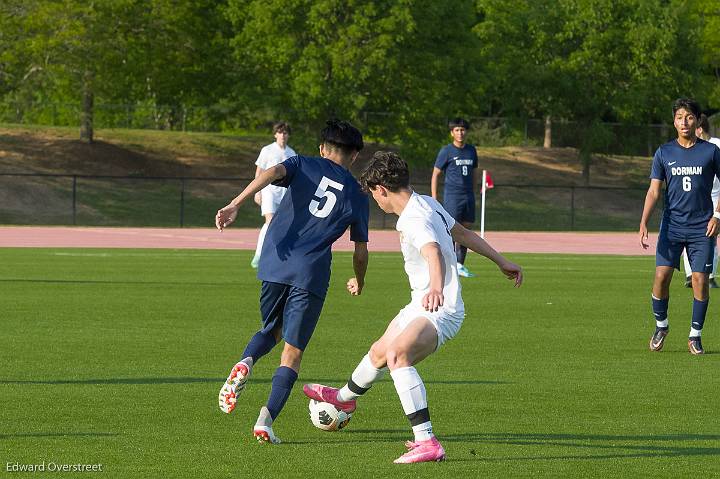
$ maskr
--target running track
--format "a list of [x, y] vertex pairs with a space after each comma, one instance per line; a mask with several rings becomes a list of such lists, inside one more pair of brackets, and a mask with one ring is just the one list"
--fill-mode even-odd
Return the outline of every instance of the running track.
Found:
[[[121, 228], [99, 227], [20, 227], [0, 227], [0, 247], [35, 247], [128, 248], [217, 249], [254, 249], [258, 231], [254, 229], [227, 229], [222, 233], [213, 228]], [[557, 253], [580, 254], [649, 255], [654, 255], [656, 234], [650, 235], [651, 247], [644, 251], [637, 241], [637, 233], [582, 233], [560, 232], [488, 232], [485, 238], [499, 251], [505, 253]], [[392, 230], [372, 230], [370, 234], [369, 250], [374, 251], [399, 251], [398, 233]], [[333, 246], [336, 251], [352, 251], [348, 233]]]

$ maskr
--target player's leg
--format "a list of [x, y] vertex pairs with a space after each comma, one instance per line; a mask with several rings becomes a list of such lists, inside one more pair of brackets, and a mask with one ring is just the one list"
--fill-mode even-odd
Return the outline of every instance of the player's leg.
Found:
[[276, 370], [271, 380], [271, 390], [266, 404], [261, 410], [253, 431], [257, 440], [275, 443], [281, 442], [273, 434], [272, 425], [282, 410], [298, 377], [302, 355], [310, 340], [316, 326], [324, 303], [324, 299], [300, 288], [288, 286], [289, 291], [283, 313], [282, 336], [285, 342], [280, 365]]
[[306, 384], [303, 388], [304, 394], [311, 399], [331, 403], [337, 408], [348, 413], [353, 412], [356, 408], [356, 400], [367, 392], [375, 382], [381, 379], [387, 371], [386, 358], [386, 351], [389, 346], [407, 324], [401, 311], [390, 323], [381, 337], [373, 343], [369, 351], [361, 360], [354, 370], [346, 384], [340, 389], [319, 384]]
[[715, 253], [715, 238], [706, 238], [704, 237], [690, 243], [688, 247], [688, 255], [691, 259], [693, 291], [693, 304], [691, 326], [688, 342], [688, 348], [691, 353], [697, 355], [704, 353], [701, 341], [701, 335], [709, 303], [709, 274], [712, 270], [713, 262], [713, 256]]
[[414, 435], [414, 441], [407, 442], [408, 451], [393, 462], [397, 463], [411, 463], [443, 460], [445, 456], [444, 450], [433, 434], [425, 386], [420, 376], [414, 366], [436, 350], [438, 343], [438, 332], [435, 326], [427, 318], [420, 316], [412, 320], [408, 325], [392, 342], [389, 346], [386, 353], [386, 359], [393, 381], [404, 411], [411, 425]]
[[288, 286], [276, 283], [262, 282], [260, 298], [260, 309], [263, 327], [253, 335], [247, 344], [239, 361], [234, 365], [226, 381], [221, 388], [219, 395], [219, 406], [222, 411], [229, 414], [235, 409], [238, 396], [243, 392], [254, 365], [258, 360], [273, 349], [280, 339], [283, 319], [283, 311], [288, 293]]
[[709, 287], [715, 289], [720, 287], [716, 280], [716, 276], [718, 263], [718, 254], [717, 241], [713, 251], [714, 251], [713, 256], [713, 264], [712, 271], [709, 278]]
[[254, 256], [251, 262], [252, 268], [257, 268], [258, 266], [267, 229], [272, 218], [276, 211], [279, 204], [278, 193], [271, 188], [267, 187], [261, 190], [261, 215], [266, 219], [260, 231]]
[[667, 315], [669, 300], [669, 288], [675, 268], [679, 269], [680, 258], [686, 245], [680, 241], [671, 241], [668, 230], [661, 225], [656, 252], [656, 268], [652, 291], [652, 309], [656, 323], [655, 330], [651, 338], [649, 348], [653, 351], [659, 351], [663, 348], [665, 339], [669, 331], [669, 324]]
[[690, 288], [692, 287], [692, 271], [688, 257], [687, 250], [683, 251], [683, 259], [685, 278], [685, 287]]

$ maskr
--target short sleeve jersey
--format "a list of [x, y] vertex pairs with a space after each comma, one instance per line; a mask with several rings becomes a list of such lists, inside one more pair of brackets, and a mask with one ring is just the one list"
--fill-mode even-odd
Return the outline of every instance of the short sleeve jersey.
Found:
[[362, 191], [358, 182], [347, 169], [325, 158], [294, 156], [282, 162], [286, 172], [286, 176], [273, 184], [288, 188], [275, 215], [269, 225], [262, 251], [258, 269], [258, 279], [296, 286], [324, 298], [329, 285], [331, 267], [331, 246], [350, 226], [350, 240], [357, 242], [368, 242], [369, 197]]
[[666, 182], [665, 203], [663, 214], [663, 222], [674, 231], [680, 233], [704, 233], [708, 222], [713, 214], [713, 206], [711, 195], [714, 179], [720, 172], [720, 149], [711, 143], [698, 138], [695, 144], [689, 148], [684, 148], [675, 140], [669, 142], [660, 146], [654, 156], [650, 178]]
[[[718, 200], [720, 197], [720, 179], [716, 176], [714, 180], [713, 186], [711, 194], [712, 198], [714, 204], [717, 204]], [[715, 137], [711, 137], [708, 141], [713, 144], [720, 148], [720, 139]]]
[[[276, 141], [271, 144], [267, 145], [262, 148], [255, 164], [262, 169], [266, 170], [275, 166], [286, 159], [296, 155], [296, 153], [291, 147], [287, 146], [283, 148], [280, 147]], [[271, 191], [279, 192], [284, 189], [273, 185], [269, 185], [265, 188]]]
[[422, 247], [429, 243], [434, 242], [438, 244], [443, 257], [445, 274], [443, 285], [444, 305], [440, 308], [451, 314], [464, 314], [464, 306], [461, 294], [461, 287], [458, 279], [456, 255], [450, 231], [456, 222], [438, 202], [430, 197], [413, 193], [407, 205], [398, 218], [396, 228], [400, 235], [401, 248], [405, 262], [404, 266], [410, 282], [412, 303], [420, 305], [425, 294], [429, 291], [430, 281], [430, 273], [428, 264], [421, 252]]
[[478, 161], [476, 149], [473, 145], [465, 144], [461, 149], [451, 143], [443, 147], [438, 154], [434, 166], [443, 171], [445, 176], [444, 185], [444, 195], [474, 195], [473, 174], [473, 169], [478, 168]]

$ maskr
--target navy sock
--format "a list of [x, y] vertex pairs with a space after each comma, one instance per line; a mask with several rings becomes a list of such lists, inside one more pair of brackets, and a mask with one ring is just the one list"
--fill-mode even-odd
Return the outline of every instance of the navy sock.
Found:
[[668, 309], [669, 297], [664, 299], [658, 299], [652, 296], [652, 308], [656, 321], [663, 321], [667, 319], [667, 313]]
[[275, 338], [271, 332], [265, 332], [261, 330], [256, 333], [249, 341], [244, 351], [241, 360], [250, 356], [253, 360], [253, 365], [263, 356], [272, 350], [276, 343]]
[[467, 252], [467, 247], [463, 246], [459, 243], [456, 243], [455, 246], [456, 246], [456, 250], [457, 262], [461, 264], [464, 264], [466, 258]]
[[272, 385], [270, 394], [266, 406], [273, 420], [277, 417], [284, 406], [289, 396], [294, 384], [297, 379], [298, 375], [293, 369], [285, 366], [279, 366], [272, 378]]
[[702, 301], [694, 299], [693, 303], [692, 316], [692, 321], [691, 325], [693, 329], [702, 330], [704, 323], [709, 303], [709, 297], [708, 300]]

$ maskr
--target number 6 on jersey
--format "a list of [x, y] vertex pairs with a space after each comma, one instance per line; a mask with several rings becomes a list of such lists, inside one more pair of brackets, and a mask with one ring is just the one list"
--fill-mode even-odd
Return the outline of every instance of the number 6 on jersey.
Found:
[[[309, 210], [315, 217], [324, 218], [328, 216], [336, 204], [337, 198], [336, 194], [328, 189], [330, 187], [339, 191], [343, 190], [344, 186], [343, 184], [336, 182], [324, 176], [323, 176], [314, 195], [315, 197], [320, 198], [319, 200], [313, 199], [309, 205]], [[327, 200], [321, 208], [320, 206], [320, 201], [324, 196]]]

